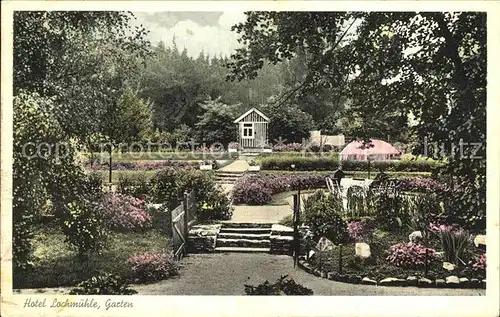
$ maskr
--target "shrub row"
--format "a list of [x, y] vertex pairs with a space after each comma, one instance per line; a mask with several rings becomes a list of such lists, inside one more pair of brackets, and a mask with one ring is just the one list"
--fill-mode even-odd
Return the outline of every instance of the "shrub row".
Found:
[[325, 175], [315, 174], [311, 175], [303, 174], [286, 174], [282, 175], [278, 174], [250, 174], [242, 177], [237, 181], [233, 189], [233, 199], [236, 204], [241, 204], [260, 205], [268, 203], [272, 200], [272, 195], [282, 192], [301, 189], [321, 188], [326, 187]]
[[212, 219], [227, 219], [231, 217], [232, 213], [229, 207], [229, 201], [220, 187], [216, 184], [212, 173], [208, 173], [197, 169], [186, 169], [166, 168], [159, 171], [151, 178], [141, 175], [120, 175], [117, 191], [121, 193], [147, 200], [151, 202], [164, 204], [167, 209], [171, 210], [179, 205], [183, 199], [184, 192], [193, 190], [195, 198], [195, 207], [197, 211], [197, 215], [199, 220]]
[[[199, 168], [199, 162], [177, 161], [165, 160], [167, 161], [148, 161], [126, 162], [116, 162], [112, 163], [112, 170], [157, 170], [169, 167], [174, 168]], [[109, 170], [109, 163], [102, 163], [104, 164], [97, 163], [91, 164], [86, 162], [84, 165], [85, 168], [93, 170]]]
[[[336, 170], [339, 166], [338, 155], [316, 157], [312, 156], [277, 156], [265, 156], [260, 159], [261, 166], [263, 170], [298, 170], [302, 171], [323, 170]], [[404, 172], [431, 172], [435, 169], [442, 166], [442, 163], [435, 161], [430, 161], [393, 160], [395, 161], [374, 161], [369, 163], [368, 161], [342, 161], [341, 163], [343, 170], [354, 171], [367, 171], [369, 168], [373, 171]]]

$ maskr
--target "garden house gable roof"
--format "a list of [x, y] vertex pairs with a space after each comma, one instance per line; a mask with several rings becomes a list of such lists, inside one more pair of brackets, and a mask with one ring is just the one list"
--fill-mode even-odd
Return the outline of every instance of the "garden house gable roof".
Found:
[[268, 122], [271, 120], [256, 108], [252, 108], [246, 112], [235, 120], [234, 119], [234, 123], [237, 123], [244, 119], [246, 117], [253, 112], [254, 112], [264, 119], [264, 120]]

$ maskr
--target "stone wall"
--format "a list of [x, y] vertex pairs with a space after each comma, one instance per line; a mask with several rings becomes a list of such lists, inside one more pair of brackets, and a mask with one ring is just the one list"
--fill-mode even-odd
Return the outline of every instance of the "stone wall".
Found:
[[187, 249], [187, 253], [193, 253], [214, 252], [216, 245], [216, 240], [220, 230], [222, 226], [221, 224], [214, 224], [212, 225], [196, 225], [191, 228], [188, 234]]

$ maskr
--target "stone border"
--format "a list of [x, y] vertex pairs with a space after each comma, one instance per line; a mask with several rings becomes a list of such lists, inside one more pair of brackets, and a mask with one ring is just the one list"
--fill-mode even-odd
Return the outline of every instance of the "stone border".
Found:
[[304, 257], [299, 258], [298, 266], [307, 272], [316, 276], [339, 282], [354, 284], [359, 284], [381, 286], [396, 286], [401, 287], [410, 286], [424, 288], [459, 288], [486, 289], [486, 280], [470, 279], [464, 277], [460, 278], [456, 276], [449, 276], [443, 279], [432, 280], [427, 278], [418, 278], [414, 276], [410, 276], [406, 279], [402, 279], [390, 277], [377, 281], [370, 278], [352, 274], [339, 274], [336, 272], [332, 272], [322, 271], [318, 269], [314, 269], [310, 263], [306, 261]]

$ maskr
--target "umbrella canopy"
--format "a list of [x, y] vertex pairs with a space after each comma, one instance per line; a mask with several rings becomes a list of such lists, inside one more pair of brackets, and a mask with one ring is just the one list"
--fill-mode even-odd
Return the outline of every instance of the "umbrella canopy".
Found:
[[389, 143], [384, 141], [375, 139], [371, 139], [371, 142], [363, 146], [363, 141], [353, 141], [346, 146], [340, 153], [342, 160], [366, 160], [369, 156], [375, 160], [387, 160], [399, 157], [401, 153], [396, 149]]

